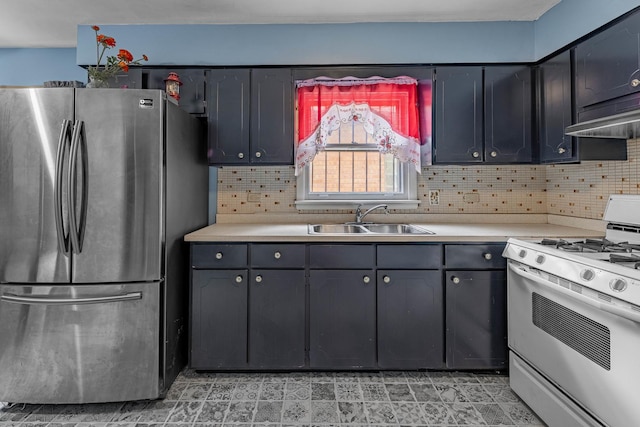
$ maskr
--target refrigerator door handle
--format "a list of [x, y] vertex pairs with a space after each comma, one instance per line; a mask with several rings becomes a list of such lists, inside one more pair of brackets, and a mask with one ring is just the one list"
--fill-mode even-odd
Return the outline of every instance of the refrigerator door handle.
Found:
[[10, 303], [33, 305], [78, 305], [104, 303], [121, 302], [134, 300], [138, 300], [142, 298], [142, 292], [132, 292], [124, 294], [86, 298], [53, 298], [45, 296], [23, 296], [7, 293], [0, 296], [0, 301], [4, 301]]
[[70, 253], [69, 242], [69, 232], [65, 231], [64, 227], [62, 193], [63, 191], [63, 174], [65, 155], [66, 150], [70, 143], [72, 136], [71, 126], [72, 124], [71, 120], [65, 119], [63, 121], [57, 147], [54, 186], [54, 213], [59, 251], [68, 257]]
[[[86, 141], [83, 121], [75, 121], [70, 152], [70, 163], [68, 177], [69, 192], [68, 193], [69, 215], [70, 233], [73, 252], [79, 254], [82, 250], [82, 246], [86, 224], [88, 196], [88, 173], [87, 169], [88, 161], [88, 157], [86, 149]], [[81, 183], [80, 212], [78, 219], [77, 212], [77, 178], [78, 158], [80, 154], [82, 157], [81, 169], [82, 177]]]

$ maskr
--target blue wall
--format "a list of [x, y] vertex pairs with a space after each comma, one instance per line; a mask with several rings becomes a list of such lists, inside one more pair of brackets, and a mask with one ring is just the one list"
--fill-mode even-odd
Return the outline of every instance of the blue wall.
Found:
[[[535, 22], [400, 23], [324, 24], [301, 25], [101, 25], [102, 33], [115, 37], [119, 46], [128, 49], [137, 57], [147, 53], [151, 65], [275, 65], [458, 63], [531, 62], [542, 58], [640, 5], [638, 0], [563, 0]], [[95, 64], [95, 32], [87, 25], [78, 26], [78, 49], [0, 49], [0, 85], [39, 85], [48, 80], [86, 80], [86, 72], [75, 64]]]
[[[101, 32], [116, 38], [118, 45], [127, 48], [137, 57], [144, 53], [149, 56], [151, 65], [233, 65], [352, 64], [391, 64], [473, 62], [529, 62], [534, 55], [533, 48], [534, 22], [472, 22], [468, 23], [386, 23], [283, 25], [141, 25], [127, 26], [101, 25]], [[95, 35], [90, 26], [79, 26], [78, 31], [78, 64], [92, 64], [96, 62]]]
[[45, 81], [56, 80], [75, 80], [86, 82], [87, 75], [85, 70], [76, 65], [76, 48], [30, 48], [28, 49], [0, 49], [0, 85], [13, 86], [41, 86]]
[[614, 19], [640, 6], [640, 0], [563, 0], [536, 21], [534, 30], [535, 34], [534, 39], [535, 46], [534, 51], [534, 59], [538, 60], [555, 51], [571, 43], [577, 39], [595, 30]]

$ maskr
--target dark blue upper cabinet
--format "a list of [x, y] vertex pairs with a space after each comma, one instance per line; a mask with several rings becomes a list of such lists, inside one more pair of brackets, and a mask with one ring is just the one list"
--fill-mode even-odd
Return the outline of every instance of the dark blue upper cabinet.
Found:
[[253, 69], [251, 75], [251, 149], [250, 162], [264, 164], [293, 164], [293, 102], [292, 77], [290, 69]]
[[207, 71], [208, 136], [208, 155], [209, 163], [214, 165], [227, 164], [241, 164], [248, 163], [249, 155], [250, 130], [249, 126], [250, 78], [250, 69], [215, 69]]
[[573, 137], [565, 135], [565, 128], [573, 123], [572, 115], [571, 64], [571, 51], [566, 51], [544, 62], [537, 67], [538, 99], [538, 132], [541, 163], [575, 161]]
[[640, 91], [640, 13], [636, 13], [628, 18], [581, 43], [575, 48], [576, 60], [576, 107], [581, 108]]
[[207, 72], [207, 98], [209, 141], [209, 164], [214, 165], [283, 164], [293, 164], [293, 113], [292, 78], [290, 69], [212, 69]]
[[483, 74], [482, 67], [442, 67], [436, 69], [436, 80], [433, 105], [435, 110], [434, 131], [434, 163], [438, 164], [457, 163], [476, 163], [484, 161], [483, 138], [483, 120], [482, 101], [483, 87], [482, 78]]
[[443, 67], [436, 70], [434, 142], [434, 164], [463, 163], [527, 163], [532, 161], [532, 72], [529, 66], [524, 66], [458, 67]]
[[529, 65], [521, 66], [504, 66], [486, 67], [484, 83], [485, 93], [484, 97], [485, 113], [485, 161], [493, 163], [527, 163], [532, 161], [532, 70]]

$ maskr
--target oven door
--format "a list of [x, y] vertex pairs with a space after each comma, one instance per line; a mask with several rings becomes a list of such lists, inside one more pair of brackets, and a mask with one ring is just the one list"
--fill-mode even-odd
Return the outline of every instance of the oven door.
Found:
[[628, 305], [622, 302], [600, 300], [581, 294], [582, 287], [560, 280], [541, 271], [509, 260], [508, 269], [508, 333], [509, 347], [600, 421], [609, 426], [635, 426], [640, 418], [640, 406], [637, 402], [637, 392], [640, 381], [640, 364], [637, 359], [640, 348], [640, 314]]

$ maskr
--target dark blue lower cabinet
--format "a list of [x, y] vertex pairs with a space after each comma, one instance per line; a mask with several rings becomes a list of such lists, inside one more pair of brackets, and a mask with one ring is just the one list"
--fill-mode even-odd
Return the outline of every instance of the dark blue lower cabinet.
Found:
[[447, 270], [445, 281], [446, 302], [445, 306], [446, 326], [446, 353], [447, 367], [454, 369], [505, 369], [507, 365], [507, 329], [506, 306], [506, 274], [504, 270], [471, 271]]
[[194, 369], [209, 370], [235, 368], [245, 368], [247, 364], [247, 292], [248, 270], [192, 270], [190, 365]]
[[442, 278], [440, 270], [377, 270], [377, 316], [378, 338], [378, 366], [383, 369], [435, 369], [444, 367], [443, 306]]
[[249, 367], [254, 368], [274, 369], [295, 368], [305, 367], [305, 270], [251, 270], [249, 293], [249, 335], [248, 339], [249, 353]]
[[371, 269], [365, 270], [310, 270], [310, 313], [309, 336], [310, 346], [309, 353], [310, 367], [321, 369], [356, 369], [360, 368], [371, 369], [376, 367], [376, 284], [375, 271]]

